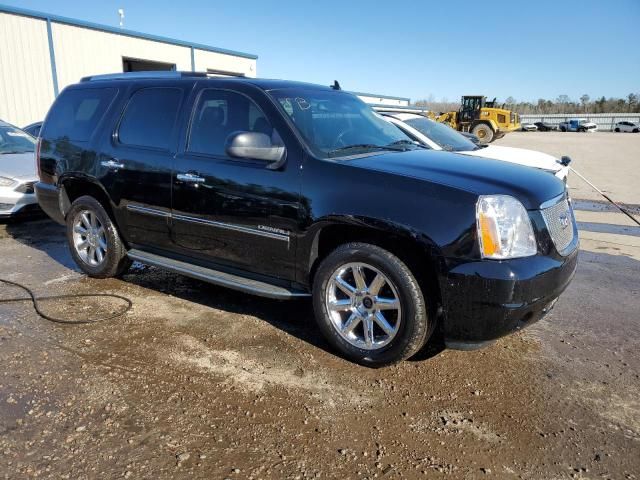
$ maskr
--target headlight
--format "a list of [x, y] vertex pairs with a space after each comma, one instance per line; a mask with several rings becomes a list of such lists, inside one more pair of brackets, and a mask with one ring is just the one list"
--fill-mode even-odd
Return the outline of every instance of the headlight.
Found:
[[4, 177], [0, 177], [0, 187], [6, 187], [14, 185], [16, 183], [18, 183], [16, 181], [10, 178]]
[[527, 211], [519, 201], [508, 195], [479, 196], [476, 209], [477, 228], [481, 254], [483, 258], [496, 259], [506, 259], [523, 257], [535, 255], [537, 250], [533, 229]]

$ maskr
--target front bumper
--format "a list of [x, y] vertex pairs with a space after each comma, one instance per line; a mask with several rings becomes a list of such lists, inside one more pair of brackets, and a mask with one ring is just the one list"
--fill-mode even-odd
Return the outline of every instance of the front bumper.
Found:
[[578, 246], [566, 257], [537, 256], [505, 261], [473, 261], [455, 266], [439, 279], [444, 310], [443, 330], [446, 344], [452, 348], [473, 348], [523, 328], [539, 320], [549, 312], [560, 295], [566, 288], [575, 274], [577, 264]]
[[37, 201], [35, 193], [24, 193], [16, 191], [19, 186], [14, 185], [10, 187], [0, 187], [0, 218], [6, 218], [14, 216], [24, 212], [32, 210], [37, 207]]

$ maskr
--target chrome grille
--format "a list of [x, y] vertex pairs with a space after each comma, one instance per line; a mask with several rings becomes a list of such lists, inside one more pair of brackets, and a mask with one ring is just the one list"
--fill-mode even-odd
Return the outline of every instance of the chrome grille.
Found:
[[541, 212], [550, 235], [557, 250], [560, 254], [564, 254], [566, 249], [570, 245], [574, 238], [574, 219], [573, 212], [566, 197], [554, 205], [544, 209]]

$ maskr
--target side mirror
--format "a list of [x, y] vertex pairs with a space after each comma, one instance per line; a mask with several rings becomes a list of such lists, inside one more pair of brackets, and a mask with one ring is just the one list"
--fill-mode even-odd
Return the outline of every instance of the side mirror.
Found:
[[225, 143], [225, 151], [230, 157], [247, 159], [260, 160], [269, 162], [268, 169], [278, 169], [283, 163], [286, 156], [286, 150], [284, 146], [280, 145], [273, 145], [270, 137], [263, 133], [255, 132], [241, 131], [230, 134]]

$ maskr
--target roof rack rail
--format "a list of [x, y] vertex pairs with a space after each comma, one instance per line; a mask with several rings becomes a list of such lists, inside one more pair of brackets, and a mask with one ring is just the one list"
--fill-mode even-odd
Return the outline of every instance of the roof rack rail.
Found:
[[130, 72], [106, 74], [102, 74], [83, 77], [80, 82], [104, 80], [115, 80], [119, 79], [123, 80], [130, 79], [143, 79], [147, 78], [151, 79], [155, 78], [162, 79], [174, 79], [194, 77], [207, 77], [207, 73], [203, 72], [175, 71], [141, 71], [137, 72]]

